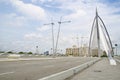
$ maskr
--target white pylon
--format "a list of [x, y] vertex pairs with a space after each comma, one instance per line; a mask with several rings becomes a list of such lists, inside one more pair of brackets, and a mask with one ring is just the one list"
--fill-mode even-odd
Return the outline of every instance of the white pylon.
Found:
[[111, 41], [107, 30], [105, 25], [103, 21], [99, 16], [96, 8], [96, 15], [93, 22], [92, 27], [90, 38], [89, 47], [89, 55], [92, 56], [92, 46], [95, 46], [96, 43], [97, 45], [95, 48], [97, 47], [98, 51], [98, 55], [100, 58], [101, 54], [101, 49], [102, 51], [101, 44], [102, 44], [104, 51], [105, 49], [106, 54], [108, 57], [110, 61], [111, 66], [112, 65], [116, 65], [116, 63], [114, 59], [112, 58], [113, 52], [114, 54]]

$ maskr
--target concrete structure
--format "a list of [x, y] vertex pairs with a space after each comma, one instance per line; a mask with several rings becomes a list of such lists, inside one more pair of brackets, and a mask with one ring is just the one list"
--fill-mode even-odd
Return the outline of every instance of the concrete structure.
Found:
[[74, 76], [68, 79], [65, 80], [120, 80], [120, 64], [118, 61], [116, 66], [110, 65], [108, 60], [109, 59], [105, 58], [103, 59], [90, 67], [90, 68], [85, 69], [84, 71], [78, 74], [77, 74]]
[[64, 80], [74, 75], [83, 70], [87, 68], [93, 64], [100, 60], [100, 58], [98, 58], [92, 61], [90, 61], [88, 62], [83, 64], [76, 67], [74, 67], [70, 69], [57, 73], [43, 78], [41, 79], [37, 79], [40, 80]]
[[[91, 61], [95, 60], [97, 58], [93, 58], [87, 57], [88, 58], [72, 57], [61, 57], [57, 58], [57, 57], [55, 58], [31, 58], [27, 59], [29, 58], [15, 59], [11, 59], [11, 57], [8, 61], [8, 59], [2, 59], [2, 61], [1, 61], [0, 62], [0, 80], [37, 80], [44, 77], [54, 74], [58, 73], [62, 71], [64, 71], [77, 66], [85, 63]], [[0, 57], [0, 61], [1, 59]]]

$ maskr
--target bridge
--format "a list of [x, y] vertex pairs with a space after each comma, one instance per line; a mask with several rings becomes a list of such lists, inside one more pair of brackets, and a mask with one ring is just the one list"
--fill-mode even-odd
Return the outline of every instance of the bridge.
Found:
[[[96, 11], [96, 15], [93, 22], [90, 38], [89, 49], [89, 57], [58, 57], [56, 56], [55, 58], [51, 57], [36, 57], [30, 56], [32, 57], [6, 58], [0, 58], [0, 80], [119, 80], [120, 78], [120, 56], [117, 56], [113, 57], [113, 53], [114, 54], [111, 41], [105, 25], [103, 21], [99, 16], [97, 10]], [[91, 57], [93, 48], [94, 49], [98, 49], [97, 50], [98, 57]], [[104, 58], [99, 57], [101, 56], [101, 50], [104, 50], [108, 58], [104, 57]], [[54, 50], [53, 53], [55, 52], [56, 53]], [[56, 44], [58, 44], [57, 42]]]

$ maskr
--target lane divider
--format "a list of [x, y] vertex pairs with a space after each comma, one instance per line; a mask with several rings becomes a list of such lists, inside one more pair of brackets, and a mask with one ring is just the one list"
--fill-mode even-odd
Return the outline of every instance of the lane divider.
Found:
[[87, 62], [76, 67], [74, 67], [70, 69], [64, 71], [54, 74], [51, 75], [43, 78], [37, 80], [63, 80], [70, 77], [83, 70], [87, 68], [93, 64], [94, 64], [102, 58], [97, 58], [97, 59]]

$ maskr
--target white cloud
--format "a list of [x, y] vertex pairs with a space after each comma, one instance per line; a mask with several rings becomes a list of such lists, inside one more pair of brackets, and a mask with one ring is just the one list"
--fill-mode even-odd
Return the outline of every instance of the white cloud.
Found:
[[35, 3], [37, 0], [31, 0], [31, 2]]
[[74, 19], [77, 19], [82, 16], [86, 15], [86, 12], [84, 10], [76, 9], [78, 10], [74, 10], [76, 11], [71, 14], [64, 17], [67, 19], [68, 18]]
[[24, 38], [27, 39], [36, 40], [34, 39], [39, 39], [43, 36], [41, 34], [33, 33], [28, 33], [30, 34], [25, 34]]
[[46, 31], [50, 29], [50, 26], [41, 26], [43, 27], [38, 27], [37, 30], [43, 32], [41, 31]]
[[45, 19], [46, 15], [45, 10], [44, 9], [40, 7], [29, 3], [30, 4], [26, 3], [25, 3], [19, 0], [12, 0], [10, 1], [12, 5], [16, 8], [16, 10], [26, 16], [31, 19], [40, 20], [41, 20]]
[[34, 3], [39, 2], [43, 3], [46, 2], [52, 2], [54, 0], [30, 0]]
[[15, 13], [11, 13], [9, 14], [0, 14], [1, 19], [0, 22], [1, 26], [14, 27], [20, 27], [24, 26], [26, 21], [25, 17], [21, 16], [19, 16]]

